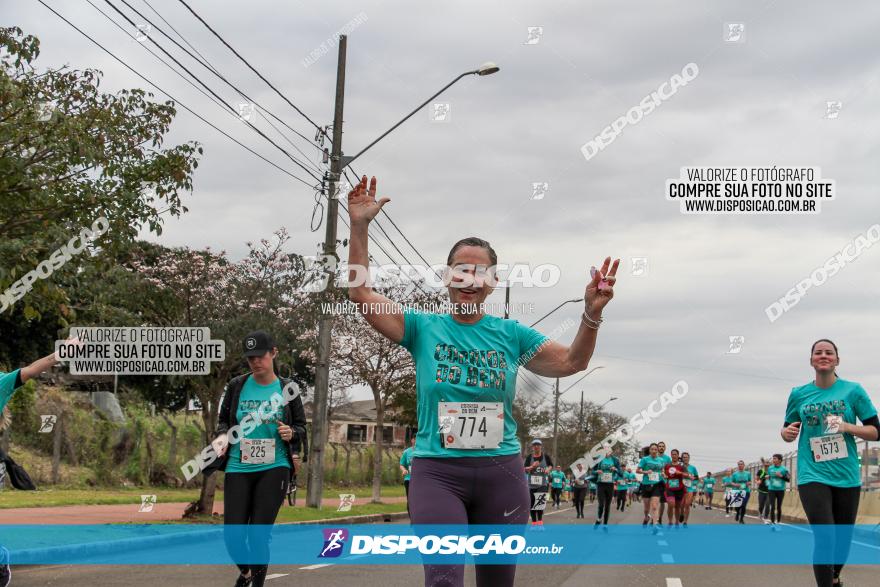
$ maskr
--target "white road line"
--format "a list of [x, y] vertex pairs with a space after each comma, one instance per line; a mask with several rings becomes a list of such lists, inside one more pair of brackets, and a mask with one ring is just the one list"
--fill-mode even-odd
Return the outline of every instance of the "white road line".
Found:
[[313, 570], [325, 567], [332, 566], [334, 564], [330, 563], [328, 564], [318, 564], [301, 567], [300, 570]]
[[667, 563], [674, 563], [674, 560], [672, 555], [664, 553], [665, 554], [661, 554], [661, 558], [662, 562]]
[[272, 574], [268, 576], [264, 579], [269, 580], [280, 578], [286, 576], [290, 575], [288, 574]]
[[573, 506], [568, 508], [552, 511], [545, 511], [544, 515], [546, 516], [551, 515], [562, 513], [568, 511], [574, 510]]
[[682, 581], [678, 578], [666, 578], [666, 586], [669, 587], [683, 587]]

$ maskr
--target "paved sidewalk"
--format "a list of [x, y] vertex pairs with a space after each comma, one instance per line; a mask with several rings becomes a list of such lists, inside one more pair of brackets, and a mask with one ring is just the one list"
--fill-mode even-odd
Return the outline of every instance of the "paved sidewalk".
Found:
[[[155, 503], [151, 512], [139, 512], [140, 503], [113, 505], [89, 505], [54, 507], [0, 509], [0, 524], [78, 524], [135, 523], [162, 520], [180, 520], [188, 503], [184, 502], [174, 503]], [[406, 497], [383, 497], [383, 503], [405, 503]], [[214, 501], [214, 514], [223, 514], [223, 501]], [[325, 498], [322, 503], [327, 507], [335, 507], [337, 500]], [[371, 498], [355, 498], [355, 505], [363, 505], [369, 503]], [[304, 507], [304, 496], [300, 495], [296, 507]], [[289, 507], [285, 502], [284, 507]]]

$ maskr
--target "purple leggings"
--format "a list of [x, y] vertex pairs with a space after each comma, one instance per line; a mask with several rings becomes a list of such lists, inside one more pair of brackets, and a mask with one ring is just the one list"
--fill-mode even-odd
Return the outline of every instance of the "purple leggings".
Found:
[[[525, 525], [529, 519], [530, 497], [523, 472], [522, 458], [518, 454], [498, 457], [414, 458], [412, 463], [409, 498], [410, 519], [413, 524], [490, 524], [494, 525], [509, 524]], [[464, 564], [426, 565], [424, 567], [425, 585], [459, 587], [464, 585]], [[514, 585], [516, 565], [477, 565], [475, 566], [477, 587], [504, 587]]]

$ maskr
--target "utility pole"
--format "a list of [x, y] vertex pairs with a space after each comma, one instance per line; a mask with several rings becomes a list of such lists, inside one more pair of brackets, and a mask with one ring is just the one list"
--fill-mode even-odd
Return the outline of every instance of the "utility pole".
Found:
[[[322, 314], [319, 318], [319, 349], [315, 377], [315, 388], [312, 419], [312, 438], [310, 459], [308, 470], [307, 507], [320, 508], [323, 488], [323, 472], [324, 454], [328, 431], [328, 405], [329, 367], [331, 347], [332, 314]], [[341, 171], [343, 110], [345, 79], [347, 36], [342, 34], [339, 39], [338, 61], [333, 130], [333, 138], [328, 189], [328, 202], [325, 238], [323, 252], [325, 260], [331, 257], [336, 259], [337, 222], [338, 212], [337, 187]], [[334, 280], [331, 271], [327, 269], [329, 274], [324, 296], [329, 299], [334, 286]]]
[[558, 435], [559, 409], [559, 378], [556, 378], [556, 381], [554, 393], [554, 415], [553, 438], [553, 442], [552, 459], [555, 467], [557, 463]]
[[584, 431], [584, 393], [585, 392], [581, 391], [579, 416], [578, 435], [577, 437], [579, 445], [582, 440], [582, 435]]

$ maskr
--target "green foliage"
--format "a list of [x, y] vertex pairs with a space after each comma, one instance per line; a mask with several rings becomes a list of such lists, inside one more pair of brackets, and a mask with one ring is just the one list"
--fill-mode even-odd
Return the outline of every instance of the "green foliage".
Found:
[[[68, 68], [37, 70], [33, 64], [39, 54], [39, 41], [15, 27], [0, 28], [0, 202], [0, 293], [48, 258], [50, 254], [102, 216], [108, 218], [110, 229], [95, 243], [107, 254], [93, 256], [85, 252], [55, 271], [74, 281], [79, 267], [90, 264], [112, 267], [112, 254], [131, 242], [142, 227], [160, 235], [164, 212], [175, 217], [187, 211], [181, 200], [181, 193], [192, 190], [192, 177], [202, 148], [192, 142], [166, 148], [163, 144], [177, 110], [172, 102], [154, 103], [151, 94], [139, 89], [122, 90], [112, 95], [100, 92], [101, 72], [92, 69], [80, 70]], [[69, 308], [67, 296], [54, 275], [50, 279], [38, 280], [21, 302], [24, 319], [34, 320], [46, 312], [63, 323]]]

